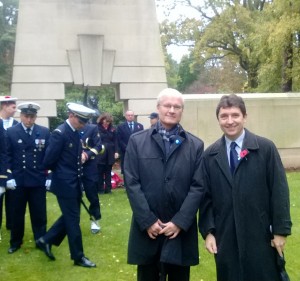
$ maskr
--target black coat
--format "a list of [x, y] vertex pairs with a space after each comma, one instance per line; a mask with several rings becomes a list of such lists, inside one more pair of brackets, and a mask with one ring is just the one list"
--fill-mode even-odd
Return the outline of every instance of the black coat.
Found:
[[[187, 266], [199, 263], [197, 223], [196, 215], [203, 192], [200, 180], [200, 165], [204, 144], [200, 139], [182, 130], [175, 141], [168, 157], [165, 156], [163, 139], [154, 127], [131, 135], [125, 156], [125, 177], [127, 194], [132, 208], [133, 214], [129, 238], [128, 255], [128, 262], [132, 264], [147, 264], [155, 262], [160, 255], [160, 262]], [[182, 229], [178, 236], [174, 239], [169, 239], [164, 236], [154, 240], [149, 238], [146, 230], [159, 219], [165, 223], [171, 221]]]
[[108, 129], [106, 129], [101, 125], [99, 123], [98, 128], [102, 142], [105, 148], [105, 149], [104, 153], [99, 155], [98, 160], [98, 164], [105, 165], [113, 165], [115, 161], [115, 155], [118, 151], [118, 146], [116, 130], [113, 126], [109, 125]]
[[52, 179], [51, 190], [56, 196], [64, 198], [77, 198], [81, 196], [81, 181], [82, 171], [81, 158], [82, 148], [80, 140], [80, 136], [78, 132], [74, 130], [65, 122], [52, 132], [44, 160], [44, 166], [48, 169], [52, 170]]
[[47, 176], [47, 172], [43, 165], [43, 161], [46, 149], [49, 143], [50, 132], [48, 128], [35, 124], [31, 135], [28, 135], [25, 131], [21, 123], [7, 129], [7, 140], [8, 162], [8, 168], [13, 173], [9, 174], [9, 179], [15, 179], [17, 186], [30, 187], [36, 187], [40, 186], [44, 187]]
[[200, 218], [199, 225], [202, 236], [205, 238], [209, 230], [213, 230], [216, 238], [218, 253], [215, 257], [216, 261], [218, 281], [279, 281], [279, 276], [276, 271], [275, 258], [275, 250], [271, 246], [272, 235], [269, 229], [272, 225], [273, 234], [284, 235], [291, 235], [291, 223], [289, 207], [289, 192], [285, 172], [279, 155], [275, 146], [271, 141], [253, 134], [246, 129], [245, 137], [243, 143], [242, 151], [248, 151], [246, 156], [241, 159], [233, 176], [230, 172], [224, 136], [206, 149], [204, 154], [202, 172], [207, 193], [200, 210]]

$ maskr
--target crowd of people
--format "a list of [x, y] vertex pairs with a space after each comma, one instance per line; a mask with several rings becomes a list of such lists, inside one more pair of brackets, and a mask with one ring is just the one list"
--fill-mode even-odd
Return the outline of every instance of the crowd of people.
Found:
[[[166, 88], [158, 94], [156, 111], [149, 115], [150, 124], [148, 128], [135, 121], [135, 114], [131, 109], [125, 112], [125, 121], [117, 126], [113, 126], [113, 116], [106, 112], [99, 116], [96, 124], [88, 124], [95, 113], [93, 109], [74, 103], [67, 103], [68, 119], [51, 133], [48, 128], [35, 124], [40, 105], [33, 102], [27, 102], [16, 105], [16, 98], [6, 96], [1, 99], [0, 124], [0, 157], [1, 228], [4, 197], [6, 210], [6, 228], [10, 230], [10, 246], [7, 253], [13, 254], [22, 246], [24, 231], [24, 216], [28, 204], [33, 234], [37, 246], [51, 260], [55, 260], [51, 246], [59, 246], [67, 235], [69, 244], [70, 256], [76, 266], [96, 267], [95, 263], [89, 260], [84, 253], [80, 225], [80, 208], [83, 190], [90, 203], [88, 209], [91, 219], [91, 233], [100, 232], [101, 213], [98, 194], [112, 193], [112, 166], [120, 157], [124, 184], [132, 211], [132, 216], [128, 244], [128, 263], [137, 265], [137, 281], [190, 281], [190, 267], [199, 264], [198, 233], [200, 232], [208, 252], [214, 254], [218, 281], [281, 281], [280, 272], [276, 262], [278, 257], [283, 258], [287, 236], [291, 234], [292, 223], [290, 215], [289, 190], [284, 168], [275, 144], [270, 140], [254, 134], [245, 128], [247, 116], [246, 105], [241, 97], [234, 94], [222, 96], [216, 108], [216, 117], [223, 135], [204, 150], [204, 141], [184, 129], [180, 123], [184, 110], [184, 95], [174, 89]], [[47, 230], [46, 189], [55, 194], [62, 214], [51, 227]], [[19, 123], [12, 118], [17, 109], [21, 112]]]

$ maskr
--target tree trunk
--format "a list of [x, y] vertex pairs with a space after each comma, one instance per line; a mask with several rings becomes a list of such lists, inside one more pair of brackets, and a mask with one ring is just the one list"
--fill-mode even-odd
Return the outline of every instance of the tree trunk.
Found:
[[291, 34], [290, 39], [288, 44], [286, 47], [283, 52], [283, 56], [282, 75], [282, 92], [291, 92], [292, 90], [293, 81], [292, 77], [293, 61], [293, 38]]

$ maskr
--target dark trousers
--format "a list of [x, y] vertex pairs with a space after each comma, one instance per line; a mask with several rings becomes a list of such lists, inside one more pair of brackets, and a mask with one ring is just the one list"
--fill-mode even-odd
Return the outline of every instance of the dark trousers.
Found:
[[89, 210], [91, 215], [97, 220], [101, 219], [100, 205], [99, 201], [98, 192], [98, 182], [93, 181], [83, 176], [82, 181], [84, 188], [85, 194], [90, 203]]
[[70, 249], [71, 259], [75, 260], [80, 260], [84, 255], [83, 250], [82, 235], [80, 227], [80, 196], [77, 198], [63, 198], [57, 197], [58, 203], [60, 207], [62, 214], [43, 237], [46, 243], [53, 245], [59, 246], [66, 236], [68, 237], [69, 249]]
[[167, 281], [165, 280], [172, 281], [189, 281], [190, 279], [190, 267], [188, 266], [182, 266], [170, 264], [162, 263], [158, 263], [160, 264], [138, 265], [137, 268], [137, 281]]
[[0, 196], [0, 230], [2, 226], [3, 209], [4, 201], [5, 203], [6, 223], [6, 227], [9, 231], [11, 229], [12, 213], [13, 205], [11, 201], [12, 201], [12, 194], [13, 190], [6, 189], [6, 192]]
[[26, 206], [28, 202], [28, 204], [33, 234], [35, 240], [42, 236], [46, 233], [47, 218], [46, 211], [46, 191], [45, 187], [19, 187], [12, 191], [12, 200], [13, 206], [12, 219], [11, 231], [10, 246], [19, 246], [22, 244], [23, 240], [25, 225], [25, 220]]
[[[98, 185], [98, 189], [99, 193], [110, 193], [112, 188], [111, 179], [112, 165], [104, 164], [98, 164], [99, 181]], [[105, 183], [105, 189], [104, 186], [104, 181]]]

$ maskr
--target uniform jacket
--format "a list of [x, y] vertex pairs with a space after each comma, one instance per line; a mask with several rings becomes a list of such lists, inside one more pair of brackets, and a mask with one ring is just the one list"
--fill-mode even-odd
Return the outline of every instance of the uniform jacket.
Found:
[[56, 196], [64, 198], [78, 198], [81, 194], [81, 184], [82, 168], [81, 161], [82, 145], [81, 145], [79, 132], [73, 131], [66, 121], [52, 132], [44, 160], [44, 166], [48, 169], [52, 170], [52, 177], [51, 190]]
[[100, 153], [102, 149], [102, 143], [100, 135], [98, 131], [98, 129], [97, 125], [92, 124], [88, 124], [80, 131], [82, 148], [88, 157], [88, 159], [83, 165], [83, 175], [90, 180], [97, 182], [99, 177], [98, 175], [97, 164], [98, 158]]
[[129, 139], [132, 134], [142, 130], [144, 129], [143, 125], [139, 123], [135, 122], [134, 123], [134, 128], [132, 132], [130, 128], [129, 127], [127, 121], [126, 121], [122, 123], [117, 127], [117, 134], [119, 149], [121, 154], [123, 154], [125, 153], [128, 142]]
[[210, 146], [204, 153], [202, 172], [204, 179], [204, 185], [207, 189], [207, 193], [200, 210], [200, 218], [199, 225], [202, 236], [205, 238], [209, 230], [213, 230], [217, 242], [218, 252], [216, 259], [218, 281], [251, 281], [255, 280], [264, 281], [275, 281], [280, 280], [275, 268], [275, 250], [270, 245], [272, 237], [270, 230], [271, 225], [274, 234], [283, 235], [291, 235], [291, 222], [289, 208], [289, 195], [288, 186], [284, 169], [276, 147], [271, 141], [253, 134], [245, 129], [245, 136], [241, 153], [245, 156], [241, 158], [233, 176], [231, 175], [226, 151], [225, 138], [223, 137]]
[[5, 131], [3, 127], [3, 122], [0, 118], [0, 187], [4, 187], [6, 186], [7, 176], [7, 148], [6, 144]]
[[[128, 248], [128, 262], [132, 264], [146, 264], [155, 262], [159, 253], [161, 262], [187, 266], [199, 263], [197, 227], [196, 215], [203, 192], [200, 180], [200, 163], [204, 144], [200, 139], [182, 130], [178, 134], [168, 157], [165, 156], [163, 139], [155, 127], [136, 133], [130, 138], [125, 157], [125, 170], [126, 189], [133, 213]], [[164, 222], [171, 221], [182, 229], [179, 235], [174, 239], [169, 239], [163, 236], [155, 240], [150, 239], [146, 230], [159, 219]]]
[[7, 129], [7, 140], [8, 162], [8, 169], [12, 172], [9, 175], [9, 179], [15, 179], [17, 186], [28, 187], [35, 187], [40, 186], [44, 187], [47, 176], [47, 172], [43, 166], [43, 160], [45, 155], [45, 151], [49, 143], [50, 132], [48, 128], [35, 124], [30, 135], [26, 133], [21, 123]]
[[107, 130], [101, 125], [99, 123], [98, 127], [103, 145], [105, 146], [105, 150], [103, 154], [99, 155], [98, 159], [98, 163], [104, 165], [113, 165], [115, 161], [115, 153], [118, 152], [118, 146], [116, 130], [113, 126], [110, 125]]

